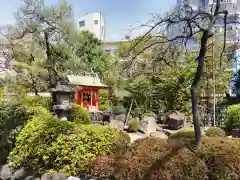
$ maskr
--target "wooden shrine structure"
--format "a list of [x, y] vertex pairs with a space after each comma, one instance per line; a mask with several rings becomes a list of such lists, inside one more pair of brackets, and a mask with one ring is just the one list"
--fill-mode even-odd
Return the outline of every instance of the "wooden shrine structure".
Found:
[[68, 78], [69, 84], [76, 87], [75, 89], [75, 93], [74, 98], [76, 103], [80, 105], [84, 108], [90, 112], [95, 112], [99, 111], [99, 90], [108, 88], [110, 87], [102, 83], [97, 75], [95, 76], [88, 76], [90, 75], [84, 76], [77, 76], [69, 75], [67, 76]]

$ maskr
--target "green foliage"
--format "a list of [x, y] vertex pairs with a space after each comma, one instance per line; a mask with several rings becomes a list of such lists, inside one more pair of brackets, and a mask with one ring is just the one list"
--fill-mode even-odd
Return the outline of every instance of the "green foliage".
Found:
[[230, 139], [226, 138], [226, 139], [218, 137], [219, 138], [212, 138], [208, 137], [210, 138], [204, 138], [203, 141], [202, 145], [200, 149], [196, 149], [196, 153], [200, 156], [201, 159], [203, 159], [208, 169], [208, 176], [209, 180], [215, 179], [218, 180], [236, 180], [240, 179], [240, 155], [239, 157], [240, 151], [240, 140], [238, 139]]
[[224, 121], [225, 126], [225, 130], [230, 133], [234, 129], [239, 129], [240, 127], [240, 104], [234, 104], [236, 105], [232, 105], [227, 108], [223, 113], [223, 117], [225, 122]]
[[122, 106], [120, 105], [116, 105], [118, 106], [112, 106], [112, 113], [116, 115], [118, 115], [126, 113], [126, 109]]
[[180, 129], [180, 130], [176, 132], [171, 134], [169, 137], [171, 139], [176, 139], [180, 138], [187, 139], [194, 139], [195, 136], [194, 131], [192, 128], [184, 128]]
[[29, 107], [39, 106], [43, 107], [47, 109], [52, 105], [51, 102], [52, 104], [51, 100], [52, 101], [50, 97], [43, 97], [39, 96], [29, 97], [27, 96], [23, 98], [22, 103], [28, 106]]
[[69, 117], [69, 121], [70, 121], [82, 124], [91, 124], [91, 120], [89, 112], [82, 107], [82, 106], [77, 104], [73, 104], [72, 110]]
[[165, 180], [170, 180], [174, 179], [181, 180], [213, 180], [238, 180], [240, 177], [239, 167], [240, 169], [240, 141], [237, 139], [213, 138], [204, 138], [202, 146], [199, 148], [192, 148], [178, 143], [178, 140], [174, 143], [158, 138], [146, 138], [135, 141], [122, 155], [108, 156], [98, 157], [93, 165], [91, 173], [94, 177], [102, 179], [135, 180], [143, 179], [154, 180], [158, 179]]
[[74, 74], [80, 73], [79, 72], [79, 70], [92, 73], [93, 72], [99, 73], [99, 76], [102, 77], [106, 74], [111, 64], [111, 59], [109, 55], [102, 49], [101, 44], [102, 46], [101, 41], [96, 38], [93, 34], [88, 31], [82, 31], [77, 33], [77, 29], [73, 39], [72, 40], [74, 44], [74, 52], [73, 56], [66, 65], [70, 72]]
[[27, 121], [29, 116], [26, 107], [21, 104], [13, 102], [7, 102], [1, 101], [0, 104], [0, 155], [1, 153], [0, 160], [0, 164], [1, 164], [5, 163], [8, 155], [12, 149], [15, 145], [15, 139], [21, 129]]
[[128, 131], [131, 132], [138, 132], [139, 126], [139, 120], [138, 119], [134, 119], [130, 121], [129, 124]]
[[[14, 148], [9, 157], [9, 161], [12, 162], [15, 167], [19, 167], [21, 165], [25, 165], [32, 168], [37, 169], [43, 170], [49, 166], [49, 169], [51, 169], [50, 165], [53, 163], [51, 158], [55, 159], [57, 155], [51, 154], [51, 149], [54, 143], [60, 135], [69, 134], [73, 129], [73, 125], [66, 121], [61, 121], [49, 114], [44, 114], [44, 116], [40, 115], [33, 117], [31, 121], [28, 122], [17, 137], [16, 147]], [[46, 161], [49, 159], [49, 162]]]
[[33, 118], [35, 116], [45, 116], [46, 115], [47, 116], [52, 114], [48, 111], [49, 110], [41, 106], [33, 106], [28, 108], [28, 112], [31, 118]]
[[225, 137], [226, 135], [224, 131], [225, 130], [220, 129], [222, 128], [215, 127], [211, 127], [207, 129], [205, 133], [207, 135], [205, 136], [214, 137]]
[[108, 109], [109, 107], [109, 106], [108, 91], [106, 90], [100, 90], [99, 93], [99, 109], [102, 111], [104, 111]]
[[126, 151], [129, 146], [131, 141], [130, 136], [126, 133], [122, 131], [120, 131], [118, 137], [116, 138], [114, 147], [115, 149], [115, 153], [121, 154], [122, 153]]
[[[86, 125], [78, 124], [66, 121], [61, 121], [55, 117], [46, 114], [43, 116], [34, 116], [32, 120], [27, 123], [17, 138], [16, 146], [11, 153], [9, 157], [9, 161], [14, 163], [14, 167], [18, 167], [21, 165], [25, 165], [41, 172], [45, 172], [51, 169], [58, 171], [62, 171], [71, 175], [75, 175], [79, 172], [83, 172], [87, 170], [92, 161], [96, 156], [103, 155], [108, 155], [117, 151], [116, 147], [120, 147], [117, 140], [120, 134], [115, 130], [108, 127], [97, 125]], [[121, 137], [121, 141], [122, 143], [126, 142], [126, 139]]]
[[4, 97], [4, 91], [1, 87], [0, 89], [0, 101], [2, 101]]

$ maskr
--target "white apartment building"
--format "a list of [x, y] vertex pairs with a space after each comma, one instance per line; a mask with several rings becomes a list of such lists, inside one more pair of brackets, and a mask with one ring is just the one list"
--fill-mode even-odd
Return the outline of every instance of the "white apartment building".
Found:
[[89, 13], [84, 16], [81, 17], [77, 19], [77, 23], [79, 30], [87, 30], [95, 35], [99, 40], [104, 41], [105, 39], [105, 26], [104, 19], [101, 13], [99, 12], [95, 13]]

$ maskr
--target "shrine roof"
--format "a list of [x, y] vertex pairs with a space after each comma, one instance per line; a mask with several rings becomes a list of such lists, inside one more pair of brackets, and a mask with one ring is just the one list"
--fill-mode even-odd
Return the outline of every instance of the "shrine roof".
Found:
[[95, 87], [108, 88], [109, 86], [102, 83], [98, 77], [88, 76], [82, 76], [68, 75], [69, 84], [73, 85], [84, 86], [91, 87]]

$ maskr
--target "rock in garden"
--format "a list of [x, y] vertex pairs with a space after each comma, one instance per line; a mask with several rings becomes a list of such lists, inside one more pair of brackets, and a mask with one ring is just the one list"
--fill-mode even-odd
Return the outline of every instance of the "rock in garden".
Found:
[[10, 165], [4, 165], [0, 167], [0, 179], [3, 180], [7, 180], [11, 178], [12, 174], [12, 172], [9, 166]]
[[126, 115], [124, 114], [119, 114], [121, 115], [116, 115], [114, 119], [119, 121], [124, 122], [126, 117]]
[[71, 176], [66, 179], [68, 180], [82, 180], [78, 177]]
[[52, 180], [65, 180], [66, 178], [63, 173], [59, 173], [55, 171], [54, 171], [52, 175]]
[[186, 119], [185, 115], [183, 113], [177, 112], [173, 112], [175, 113], [171, 113], [170, 116], [169, 114], [166, 120], [165, 124], [167, 124], [168, 128], [176, 130], [181, 128], [184, 127], [184, 126]]
[[11, 180], [25, 180], [27, 178], [28, 180], [30, 179], [32, 180], [33, 178], [34, 176], [35, 178], [35, 172], [30, 169], [24, 168], [23, 167], [21, 168], [15, 172], [11, 178]]
[[149, 135], [153, 132], [156, 132], [157, 126], [156, 121], [154, 117], [146, 116], [139, 122], [139, 130], [144, 133], [144, 134]]
[[46, 173], [42, 175], [41, 180], [66, 180], [67, 179], [64, 175], [63, 173], [59, 173], [55, 171], [51, 174], [47, 173]]
[[28, 176], [23, 180], [40, 180], [40, 178], [33, 176]]
[[164, 139], [168, 139], [168, 136], [162, 132], [154, 132], [149, 135], [152, 137], [154, 137]]
[[42, 175], [41, 180], [52, 180], [52, 175], [48, 174], [50, 173], [46, 173]]

